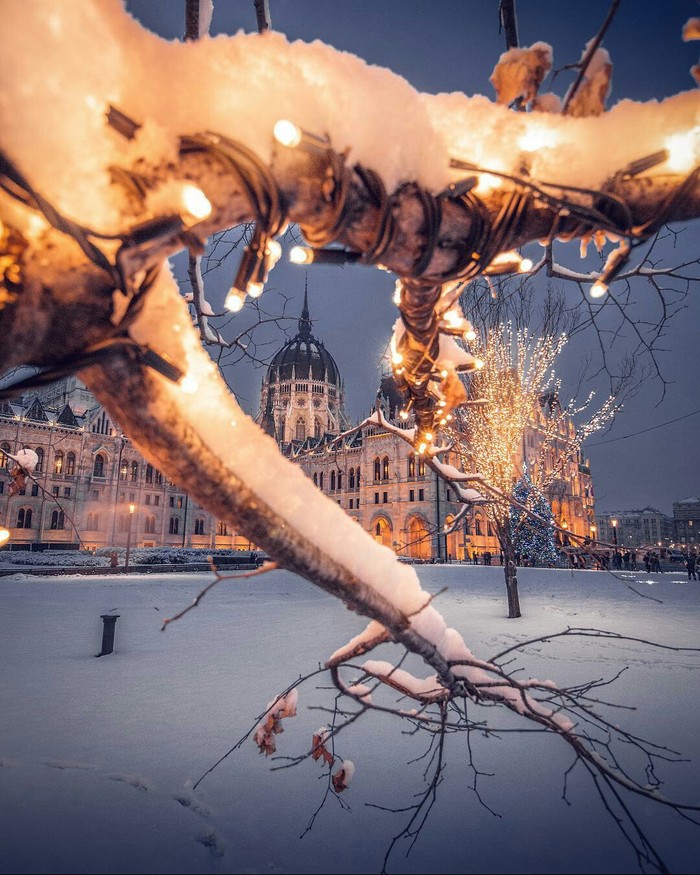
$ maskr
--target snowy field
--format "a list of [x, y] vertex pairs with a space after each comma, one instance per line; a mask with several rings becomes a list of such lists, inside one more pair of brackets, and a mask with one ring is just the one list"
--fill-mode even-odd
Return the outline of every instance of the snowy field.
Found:
[[[201, 574], [34, 578], [24, 573], [0, 579], [0, 645], [1, 663], [0, 810], [3, 827], [0, 868], [3, 873], [372, 873], [381, 871], [385, 850], [408, 816], [367, 806], [406, 807], [423, 787], [425, 739], [402, 732], [410, 727], [387, 715], [370, 715], [343, 732], [336, 751], [356, 764], [355, 778], [341, 797], [350, 810], [330, 796], [302, 838], [327, 789], [327, 777], [318, 761], [274, 771], [249, 738], [192, 790], [193, 784], [252, 727], [270, 700], [296, 678], [312, 671], [367, 623], [304, 581], [281, 571], [255, 578], [218, 584], [195, 610], [160, 633], [161, 620], [186, 606], [210, 578]], [[569, 776], [564, 802], [564, 774], [573, 757], [561, 740], [538, 733], [503, 733], [486, 738], [478, 734], [466, 735], [448, 737], [445, 778], [428, 821], [408, 857], [405, 841], [394, 848], [386, 870], [397, 873], [623, 873], [639, 871], [635, 855], [601, 807], [590, 778], [579, 765]], [[623, 581], [603, 572], [520, 569], [522, 620], [507, 620], [502, 569], [454, 565], [417, 567], [422, 584], [430, 593], [448, 587], [435, 603], [478, 656], [489, 657], [513, 643], [573, 626], [598, 628], [681, 647], [699, 646], [700, 583], [688, 582], [682, 569], [662, 575], [626, 574]], [[601, 697], [639, 709], [614, 711], [612, 719], [635, 733], [681, 753], [689, 762], [663, 764], [664, 794], [688, 802], [700, 802], [700, 655], [587, 638], [532, 645], [516, 658], [526, 674], [568, 685], [625, 672]], [[647, 800], [629, 799], [630, 806], [671, 872], [692, 873], [700, 870], [700, 829]], [[278, 738], [278, 755], [293, 756], [309, 750], [312, 733], [331, 718], [313, 707], [333, 703], [324, 677], [301, 686], [298, 712]], [[118, 612], [115, 652], [98, 660], [102, 630], [101, 613]], [[496, 728], [516, 725], [493, 709], [470, 716], [488, 718]]]

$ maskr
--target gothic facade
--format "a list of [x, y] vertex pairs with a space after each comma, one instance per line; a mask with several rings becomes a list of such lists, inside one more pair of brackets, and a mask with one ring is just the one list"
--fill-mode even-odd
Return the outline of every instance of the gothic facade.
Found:
[[[27, 448], [37, 451], [40, 460], [34, 477], [19, 494], [9, 495], [9, 479], [0, 477], [0, 521], [10, 529], [12, 548], [102, 547], [123, 545], [250, 549], [255, 546], [207, 512], [145, 460], [78, 379], [67, 378], [28, 398], [0, 404], [0, 466], [8, 468], [8, 454]], [[451, 489], [430, 470], [407, 442], [375, 424], [352, 430], [344, 408], [344, 386], [337, 364], [322, 342], [314, 338], [306, 293], [297, 334], [274, 355], [262, 383], [257, 423], [276, 439], [283, 453], [300, 465], [313, 482], [375, 538], [402, 556], [418, 559], [464, 559], [487, 550], [496, 555], [499, 548], [484, 508], [475, 507], [452, 534], [444, 534], [460, 508]], [[577, 458], [559, 472], [548, 493], [556, 522], [585, 538], [594, 519], [590, 469]], [[376, 400], [388, 420], [399, 427], [409, 427], [397, 416], [401, 402], [389, 370], [382, 375]], [[539, 455], [545, 414], [536, 414], [524, 438], [522, 459], [531, 467]], [[443, 458], [443, 462], [459, 466], [457, 458]]]

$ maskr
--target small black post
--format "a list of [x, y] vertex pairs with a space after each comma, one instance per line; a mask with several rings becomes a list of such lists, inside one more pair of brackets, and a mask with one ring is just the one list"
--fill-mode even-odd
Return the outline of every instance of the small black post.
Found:
[[121, 615], [110, 614], [100, 615], [103, 622], [103, 633], [101, 651], [97, 656], [107, 655], [113, 652], [116, 620]]

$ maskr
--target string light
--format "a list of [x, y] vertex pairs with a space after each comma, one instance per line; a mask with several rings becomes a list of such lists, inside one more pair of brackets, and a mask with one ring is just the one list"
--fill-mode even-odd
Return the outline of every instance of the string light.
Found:
[[338, 248], [310, 248], [299, 246], [295, 246], [290, 251], [289, 258], [292, 263], [300, 265], [306, 265], [314, 263], [340, 265], [357, 262], [361, 257], [360, 253], [355, 252]]
[[188, 214], [198, 221], [205, 219], [211, 214], [212, 208], [211, 203], [201, 189], [191, 184], [186, 184], [182, 189], [182, 200], [184, 208]]
[[291, 121], [286, 119], [281, 119], [276, 122], [273, 129], [273, 135], [277, 142], [286, 147], [292, 149], [302, 147], [314, 151], [327, 151], [330, 145], [328, 137], [319, 136], [306, 131]]
[[199, 388], [199, 382], [191, 375], [186, 375], [180, 380], [179, 386], [183, 393], [188, 394], [193, 394], [197, 392]]
[[243, 308], [246, 296], [234, 287], [229, 292], [225, 300], [225, 308], [232, 312], [238, 312]]
[[684, 133], [675, 134], [667, 138], [666, 145], [668, 152], [668, 157], [667, 161], [669, 169], [678, 173], [686, 173], [692, 170], [698, 162], [698, 152], [700, 148], [700, 125]]

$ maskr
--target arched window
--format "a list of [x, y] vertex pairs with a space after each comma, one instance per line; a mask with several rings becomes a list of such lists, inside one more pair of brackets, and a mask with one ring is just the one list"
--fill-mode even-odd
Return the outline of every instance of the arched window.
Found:
[[55, 510], [52, 512], [50, 528], [53, 530], [60, 530], [64, 529], [65, 524], [63, 511]]
[[17, 524], [17, 528], [31, 528], [32, 518], [32, 508], [22, 508], [18, 511]]
[[324, 473], [320, 471], [319, 480], [319, 488], [323, 490], [324, 484]]
[[381, 463], [379, 457], [376, 457], [374, 461], [373, 467], [374, 471], [374, 480], [378, 482], [381, 478]]
[[118, 532], [125, 532], [127, 529], [127, 514], [121, 513], [118, 519]]
[[389, 480], [389, 460], [388, 456], [385, 456], [382, 461], [382, 480]]
[[320, 438], [322, 433], [322, 429], [320, 420], [317, 418], [314, 419], [314, 438]]
[[105, 460], [102, 454], [97, 454], [94, 459], [93, 472], [93, 476], [98, 477], [104, 477], [104, 466]]
[[163, 481], [163, 477], [161, 472], [157, 470], [155, 472], [155, 485], [162, 485]]
[[222, 536], [228, 535], [227, 526], [223, 521], [219, 521], [218, 526], [218, 535], [224, 535]]
[[330, 476], [330, 491], [335, 491], [336, 487], [336, 473], [335, 471], [331, 471]]
[[129, 464], [127, 460], [123, 460], [120, 466], [119, 479], [122, 481], [126, 481], [128, 478], [128, 474]]
[[418, 461], [418, 476], [422, 478], [425, 474], [425, 460], [423, 456], [419, 456]]
[[145, 477], [146, 483], [153, 484], [154, 470], [152, 464], [147, 464], [145, 473]]
[[37, 462], [34, 471], [36, 473], [42, 473], [44, 468], [44, 451], [42, 447], [37, 447], [35, 451], [37, 455]]
[[413, 453], [409, 453], [407, 460], [407, 476], [410, 478], [414, 478], [416, 473], [415, 460], [415, 456]]
[[301, 441], [305, 440], [306, 436], [306, 427], [303, 418], [299, 417], [297, 420], [295, 430], [295, 439]]
[[481, 536], [482, 534], [481, 520], [478, 516], [475, 519], [475, 533], [477, 536]]
[[200, 518], [195, 520], [195, 526], [194, 535], [204, 535], [204, 519]]
[[139, 469], [138, 462], [132, 460], [131, 467], [131, 482], [137, 482], [138, 478], [138, 471]]
[[169, 534], [179, 534], [179, 517], [170, 517], [169, 524]]
[[144, 532], [147, 534], [154, 534], [156, 529], [155, 530], [156, 521], [154, 515], [146, 515], [144, 523]]
[[343, 478], [342, 472], [339, 471], [337, 474], [337, 488], [339, 492], [342, 488], [342, 476]]
[[69, 476], [75, 476], [75, 469], [76, 457], [75, 453], [71, 451], [67, 454], [66, 459], [66, 468], [65, 473]]
[[348, 478], [349, 476], [349, 489], [354, 491], [355, 485], [355, 472], [354, 468], [350, 468]]
[[314, 471], [313, 478], [314, 485], [318, 486], [318, 473]]
[[91, 512], [87, 514], [86, 529], [89, 531], [95, 531], [99, 529], [99, 514], [95, 512]]
[[54, 474], [60, 475], [63, 471], [64, 465], [64, 456], [62, 451], [57, 451], [55, 455], [54, 462]]
[[9, 463], [9, 458], [7, 454], [10, 452], [10, 444], [4, 441], [0, 446], [0, 467], [8, 467]]
[[359, 490], [360, 486], [361, 472], [360, 468], [358, 467], [356, 471], [356, 481], [355, 488]]

